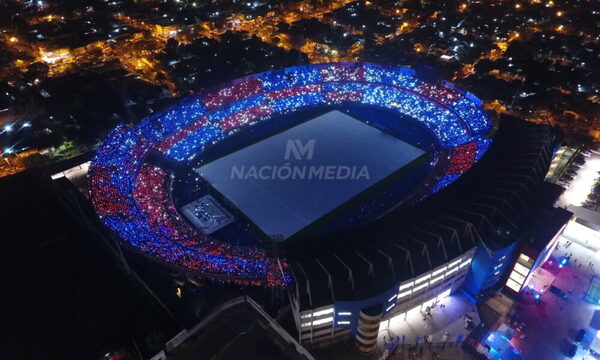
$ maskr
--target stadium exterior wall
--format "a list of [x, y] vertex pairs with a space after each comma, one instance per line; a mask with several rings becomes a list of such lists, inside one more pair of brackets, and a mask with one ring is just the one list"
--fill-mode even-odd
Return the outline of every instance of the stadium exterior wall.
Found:
[[[476, 252], [476, 248], [471, 248], [463, 254], [430, 271], [397, 284], [385, 292], [375, 297], [357, 301], [337, 301], [331, 304], [308, 310], [298, 311], [298, 302], [292, 301], [300, 342], [309, 344], [316, 347], [322, 347], [353, 336], [359, 341], [365, 337], [360, 332], [361, 313], [366, 309], [379, 308], [378, 323], [400, 315], [414, 308], [422, 308], [423, 304], [433, 299], [438, 300], [454, 292], [462, 286], [471, 268], [471, 263]], [[375, 343], [365, 344], [361, 343], [359, 347], [361, 352], [371, 352]]]
[[[502, 118], [489, 153], [481, 162], [458, 181], [436, 196], [421, 203], [425, 210], [419, 211], [418, 205], [410, 210], [426, 224], [414, 226], [431, 226], [433, 219], [449, 219], [458, 225], [445, 235], [440, 234], [429, 250], [434, 255], [436, 245], [456, 243], [457, 236], [464, 238], [462, 250], [450, 260], [437, 262], [431, 270], [414, 272], [411, 279], [393, 283], [392, 287], [374, 297], [361, 298], [355, 295], [355, 301], [339, 301], [335, 296], [344, 283], [343, 272], [334, 282], [329, 278], [331, 295], [326, 294], [319, 299], [330, 296], [333, 300], [327, 305], [311, 308], [310, 304], [323, 288], [314, 285], [321, 277], [306, 277], [302, 285], [314, 289], [315, 293], [304, 298], [294, 298], [294, 292], [290, 291], [299, 334], [299, 341], [313, 346], [325, 346], [339, 339], [339, 328], [346, 329], [345, 337], [354, 336], [361, 352], [368, 352], [374, 347], [372, 329], [358, 318], [367, 310], [369, 316], [379, 316], [385, 320], [461, 289], [475, 302], [482, 301], [502, 290], [518, 249], [542, 228], [535, 219], [542, 214], [557, 212], [544, 179], [550, 165], [552, 149], [562, 138], [552, 127], [528, 123], [514, 118]], [[363, 279], [363, 283], [347, 282], [351, 286], [361, 286], [368, 291], [369, 283], [386, 276], [384, 260], [379, 266], [379, 273]], [[556, 230], [539, 237], [540, 248], [550, 248]], [[408, 244], [412, 239], [407, 237], [411, 223], [407, 223], [398, 234]], [[393, 232], [381, 232], [382, 241], [394, 241], [384, 236]], [[369, 243], [373, 245], [378, 239], [371, 236]], [[301, 295], [302, 287], [296, 287], [296, 293]], [[420, 260], [416, 251], [417, 261], [427, 261], [427, 256]], [[373, 308], [379, 308], [379, 314], [373, 312]], [[387, 272], [393, 271], [388, 262]]]

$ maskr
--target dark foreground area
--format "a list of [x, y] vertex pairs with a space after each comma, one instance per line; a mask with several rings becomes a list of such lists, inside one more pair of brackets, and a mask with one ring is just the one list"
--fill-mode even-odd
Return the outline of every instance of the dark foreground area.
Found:
[[0, 250], [0, 280], [3, 286], [0, 316], [2, 323], [2, 359], [96, 359], [108, 352], [128, 348], [145, 357], [152, 356], [154, 349], [160, 348], [178, 329], [176, 324], [157, 303], [126, 274], [102, 243], [96, 240], [91, 232], [79, 224], [59, 198], [54, 184], [37, 169], [31, 170], [0, 180], [1, 205], [0, 210], [0, 224], [3, 246]]

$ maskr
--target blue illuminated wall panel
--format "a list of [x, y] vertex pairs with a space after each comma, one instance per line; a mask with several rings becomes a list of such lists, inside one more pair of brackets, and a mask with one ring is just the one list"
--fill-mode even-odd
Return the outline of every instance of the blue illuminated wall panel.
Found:
[[516, 241], [506, 247], [495, 250], [487, 248], [481, 244], [478, 247], [470, 266], [470, 270], [463, 286], [464, 290], [469, 297], [476, 301], [484, 300], [494, 295], [500, 281], [504, 280], [506, 272], [510, 270], [512, 262], [518, 243]]

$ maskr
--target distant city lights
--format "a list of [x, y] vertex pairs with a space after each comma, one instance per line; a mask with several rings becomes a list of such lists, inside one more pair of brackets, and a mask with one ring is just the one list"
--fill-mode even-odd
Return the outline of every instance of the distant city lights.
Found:
[[42, 51], [41, 53], [41, 57], [42, 61], [47, 62], [45, 63], [53, 64], [59, 61], [67, 59], [70, 56], [68, 50], [64, 49], [60, 49], [62, 50], [50, 51], [46, 51], [48, 52]]

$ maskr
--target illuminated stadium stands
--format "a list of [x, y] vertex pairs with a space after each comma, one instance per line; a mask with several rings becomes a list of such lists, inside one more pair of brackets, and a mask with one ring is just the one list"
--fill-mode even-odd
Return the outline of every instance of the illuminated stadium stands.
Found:
[[436, 180], [431, 189], [436, 192], [455, 180], [481, 157], [491, 142], [486, 137], [491, 128], [491, 123], [474, 96], [447, 83], [443, 85], [426, 83], [418, 78], [413, 70], [362, 63], [341, 63], [303, 66], [271, 71], [242, 78], [205, 93], [192, 95], [173, 107], [144, 120], [134, 129], [121, 124], [111, 132], [100, 146], [89, 170], [89, 181], [92, 203], [103, 222], [133, 250], [199, 278], [250, 285], [285, 286], [292, 281], [286, 260], [264, 249], [234, 245], [202, 235], [178, 215], [172, 203], [170, 191], [173, 182], [169, 171], [148, 161], [151, 154], [157, 153], [175, 163], [184, 163], [202, 155], [203, 150], [257, 123], [268, 121], [274, 116], [321, 106], [355, 104], [392, 110], [425, 126], [437, 139], [439, 148], [448, 151], [451, 157], [447, 174]]

